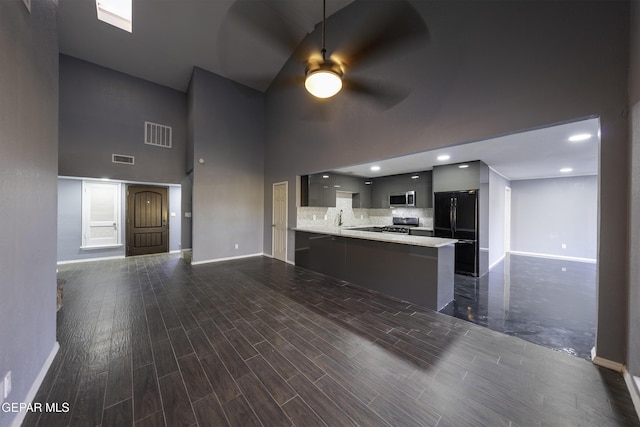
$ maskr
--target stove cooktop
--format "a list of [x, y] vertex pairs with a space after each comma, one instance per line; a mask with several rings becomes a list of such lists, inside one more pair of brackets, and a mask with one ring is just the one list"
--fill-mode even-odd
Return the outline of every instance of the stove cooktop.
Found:
[[382, 227], [382, 232], [387, 232], [398, 233], [409, 234], [410, 232], [411, 227], [406, 226], [402, 226], [394, 225], [392, 226], [386, 226]]

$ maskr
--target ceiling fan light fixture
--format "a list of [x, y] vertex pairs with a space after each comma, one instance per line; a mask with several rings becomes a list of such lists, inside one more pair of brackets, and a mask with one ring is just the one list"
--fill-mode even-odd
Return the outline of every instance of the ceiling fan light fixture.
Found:
[[330, 61], [325, 61], [319, 64], [309, 65], [306, 70], [305, 87], [310, 94], [318, 98], [330, 98], [339, 92], [342, 88], [342, 71], [338, 65]]

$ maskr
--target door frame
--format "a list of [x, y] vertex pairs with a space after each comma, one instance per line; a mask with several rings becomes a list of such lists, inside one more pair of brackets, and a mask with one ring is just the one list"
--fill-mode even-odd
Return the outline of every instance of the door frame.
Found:
[[130, 220], [132, 212], [130, 208], [130, 188], [134, 187], [151, 189], [152, 190], [164, 190], [166, 198], [166, 203], [163, 209], [163, 213], [165, 225], [166, 241], [166, 251], [156, 253], [170, 253], [170, 222], [169, 215], [170, 209], [169, 205], [170, 201], [170, 187], [161, 185], [155, 185], [143, 183], [127, 183], [125, 190], [125, 225], [125, 257], [136, 256], [138, 254], [131, 254], [131, 244], [133, 237], [133, 227]]
[[286, 232], [286, 227], [288, 227], [288, 188], [288, 181], [280, 181], [272, 184], [272, 237], [271, 253], [273, 258], [280, 259], [275, 257], [275, 240], [274, 236], [275, 230], [275, 207], [276, 203], [275, 196], [275, 187], [281, 185], [285, 184], [285, 196], [284, 200], [285, 218], [285, 237], [284, 242], [285, 246], [284, 255], [284, 259], [281, 261], [287, 262], [288, 254], [288, 236]]

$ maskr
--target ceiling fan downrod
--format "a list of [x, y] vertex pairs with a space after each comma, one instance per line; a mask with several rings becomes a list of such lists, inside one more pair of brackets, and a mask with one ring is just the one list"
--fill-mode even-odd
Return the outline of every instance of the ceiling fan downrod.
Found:
[[323, 0], [323, 7], [321, 52], [322, 56], [322, 62], [318, 63], [309, 62], [305, 71], [305, 87], [309, 93], [318, 98], [328, 98], [333, 96], [339, 92], [342, 88], [342, 78], [343, 72], [340, 66], [332, 61], [326, 59], [325, 34], [326, 8], [326, 0]]

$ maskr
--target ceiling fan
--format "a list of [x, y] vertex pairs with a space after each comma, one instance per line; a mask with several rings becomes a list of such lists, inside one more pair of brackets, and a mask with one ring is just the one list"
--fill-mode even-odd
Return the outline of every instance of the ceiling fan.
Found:
[[[397, 83], [353, 75], [352, 71], [365, 64], [413, 47], [418, 43], [428, 41], [428, 29], [421, 16], [407, 0], [356, 0], [355, 4], [362, 6], [363, 13], [359, 13], [356, 22], [347, 23], [349, 37], [345, 40], [328, 56], [326, 46], [326, 0], [322, 0], [323, 9], [321, 25], [321, 50], [297, 49], [303, 52], [299, 58], [304, 64], [304, 76], [299, 75], [293, 79], [297, 84], [304, 82], [304, 86], [310, 94], [317, 98], [330, 98], [343, 90], [370, 97], [386, 106], [394, 105], [408, 95], [409, 91], [399, 88]], [[229, 11], [235, 17], [276, 45], [291, 52], [295, 51], [300, 42], [300, 31], [286, 14], [286, 2], [246, 0], [237, 0]]]

